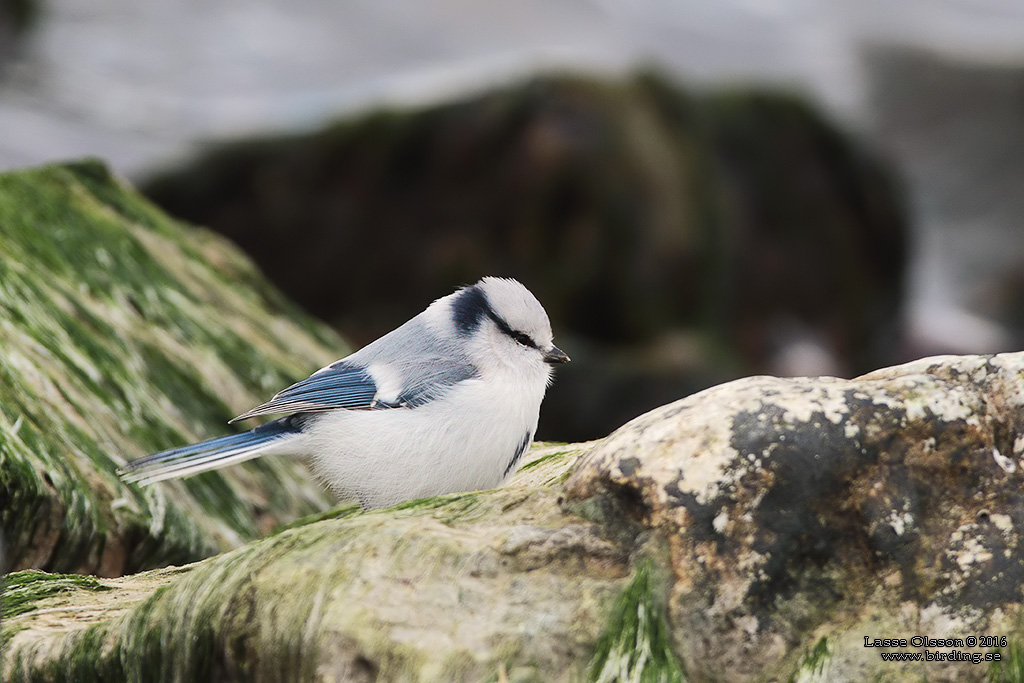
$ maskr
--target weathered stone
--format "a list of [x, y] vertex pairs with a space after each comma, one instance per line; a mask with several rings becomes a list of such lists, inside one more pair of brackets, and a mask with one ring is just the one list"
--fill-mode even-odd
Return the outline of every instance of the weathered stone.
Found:
[[198, 559], [260, 536], [278, 524], [328, 507], [332, 502], [298, 462], [268, 461], [144, 490], [122, 483], [114, 471], [131, 458], [228, 431], [227, 420], [344, 352], [340, 340], [282, 299], [235, 249], [214, 234], [176, 223], [115, 179], [98, 163], [89, 162], [0, 175], [0, 535], [5, 540], [7, 568], [93, 573], [109, 576]]
[[[722, 385], [644, 415], [598, 443], [535, 447], [515, 479], [503, 489], [440, 497], [370, 512], [343, 506], [234, 551], [189, 566], [103, 581], [24, 573], [12, 575], [0, 640], [10, 653], [3, 673], [9, 680], [138, 679], [382, 680], [949, 681], [1013, 680], [1024, 673], [1020, 600], [1024, 577], [1020, 530], [1024, 521], [1023, 354], [925, 359], [851, 380], [750, 378]], [[902, 648], [909, 652], [999, 654], [1006, 662], [885, 662], [879, 653], [901, 648], [865, 647], [864, 638], [914, 638], [1006, 637], [1006, 643]]]
[[[355, 505], [336, 509], [318, 521], [283, 531], [245, 547], [187, 567], [157, 570], [121, 579], [75, 584], [64, 577], [23, 573], [12, 576], [15, 587], [4, 606], [5, 621], [0, 637], [9, 653], [3, 674], [9, 680], [207, 680], [350, 681], [375, 680], [472, 681], [579, 681], [588, 670], [677, 672], [664, 680], [681, 680], [679, 665], [670, 648], [663, 610], [665, 585], [649, 562], [632, 578], [629, 554], [603, 537], [595, 523], [562, 512], [558, 504], [560, 482], [581, 448], [535, 448], [513, 487], [416, 501], [383, 511], [362, 512]], [[647, 653], [637, 662], [636, 644], [649, 644]]]
[[[988, 667], [965, 662], [882, 662], [878, 648], [865, 648], [863, 638], [961, 638], [984, 635], [1019, 637], [1020, 596], [1024, 583], [1021, 531], [1024, 520], [1024, 354], [933, 358], [875, 372], [855, 380], [750, 378], [715, 387], [642, 416], [604, 440], [580, 463], [567, 485], [568, 504], [626, 535], [641, 530], [664, 537], [670, 544], [673, 576], [669, 612], [675, 646], [692, 680], [761, 680], [767, 671], [781, 677], [824, 640], [819, 659], [827, 660], [829, 681], [894, 680], [981, 680]], [[951, 648], [986, 653], [990, 647]]]

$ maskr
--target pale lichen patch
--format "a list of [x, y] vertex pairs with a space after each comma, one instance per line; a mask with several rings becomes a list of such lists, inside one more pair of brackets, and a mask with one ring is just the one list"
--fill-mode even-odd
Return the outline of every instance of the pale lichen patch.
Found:
[[842, 381], [831, 378], [818, 378], [813, 380], [793, 380], [801, 390], [797, 392], [790, 391], [781, 396], [773, 398], [770, 402], [783, 410], [783, 420], [791, 424], [803, 423], [812, 421], [815, 415], [822, 415], [833, 424], [840, 424], [849, 413], [849, 407], [845, 394], [845, 388]]
[[729, 516], [727, 510], [724, 509], [717, 514], [712, 522], [712, 526], [716, 532], [720, 534], [724, 532], [729, 522]]
[[949, 576], [950, 582], [944, 593], [948, 595], [955, 594], [972, 573], [979, 571], [980, 567], [993, 559], [993, 554], [979, 539], [979, 535], [982, 531], [978, 524], [971, 522], [960, 525], [950, 536], [950, 542], [945, 551], [945, 556], [959, 568], [959, 572]]
[[961, 606], [954, 608], [936, 603], [930, 603], [919, 609], [919, 624], [922, 631], [932, 637], [961, 637], [965, 634], [969, 634], [986, 621], [984, 613], [980, 610], [966, 606]]
[[1012, 519], [1009, 515], [1003, 514], [991, 514], [989, 518], [992, 524], [996, 526], [999, 530], [1005, 534], [1007, 534], [1013, 531], [1013, 524]]
[[909, 512], [893, 510], [890, 514], [889, 520], [889, 524], [897, 536], [902, 536], [907, 528], [911, 527], [913, 523], [913, 517]]
[[993, 458], [999, 467], [1009, 474], [1012, 474], [1016, 469], [1016, 465], [1012, 459], [1002, 455], [996, 448], [992, 448], [992, 454]]

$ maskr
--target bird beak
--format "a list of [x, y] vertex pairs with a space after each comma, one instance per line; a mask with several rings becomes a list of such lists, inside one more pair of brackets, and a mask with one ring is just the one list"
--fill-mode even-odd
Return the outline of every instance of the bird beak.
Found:
[[570, 357], [557, 347], [553, 346], [545, 352], [543, 356], [544, 362], [550, 364], [562, 364], [570, 361]]

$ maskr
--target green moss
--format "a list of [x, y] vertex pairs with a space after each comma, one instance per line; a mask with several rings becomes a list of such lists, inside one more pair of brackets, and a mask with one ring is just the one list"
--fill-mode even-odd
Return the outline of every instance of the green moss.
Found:
[[988, 670], [988, 680], [992, 683], [1024, 683], [1024, 647], [1018, 641], [1011, 641], [1008, 647], [997, 649], [1002, 655], [1002, 661], [992, 662]]
[[598, 682], [628, 681], [649, 682], [685, 682], [686, 678], [681, 665], [672, 649], [670, 632], [665, 613], [665, 605], [654, 580], [652, 561], [644, 560], [638, 564], [633, 578], [616, 601], [608, 625], [598, 643], [590, 668], [588, 680]]
[[444, 524], [450, 525], [466, 521], [479, 515], [487, 513], [488, 507], [480, 505], [482, 492], [467, 492], [410, 500], [379, 511], [387, 515], [397, 513], [418, 515], [426, 512]]
[[477, 495], [474, 493], [459, 493], [440, 496], [427, 497], [403, 502], [386, 509], [394, 511], [411, 510], [430, 510], [447, 507], [457, 504], [471, 504], [477, 501]]
[[570, 451], [560, 451], [544, 455], [532, 461], [525, 463], [519, 468], [519, 472], [528, 471], [550, 461], [563, 458], [569, 455], [574, 455], [574, 453]]
[[275, 535], [288, 530], [293, 529], [326, 520], [339, 519], [344, 519], [365, 513], [359, 503], [348, 503], [336, 507], [325, 512], [314, 515], [304, 517], [289, 523], [281, 525], [274, 530], [271, 535]]
[[331, 498], [295, 463], [251, 464], [230, 472], [145, 489], [123, 484], [114, 472], [125, 462], [148, 453], [231, 431], [226, 420], [345, 352], [338, 338], [284, 301], [245, 258], [217, 237], [171, 220], [93, 161], [0, 174], [0, 401], [0, 527], [10, 546], [12, 566], [66, 572], [130, 572], [163, 564], [192, 561], [256, 537], [275, 524], [327, 508]]
[[54, 574], [31, 570], [8, 574], [0, 584], [0, 621], [34, 610], [38, 601], [42, 599], [77, 590], [102, 591], [111, 590], [95, 578], [78, 575]]
[[826, 637], [822, 637], [811, 650], [804, 653], [794, 671], [788, 679], [790, 683], [812, 683], [818, 681], [828, 682], [828, 667], [832, 653], [831, 647]]
[[[256, 589], [255, 578], [270, 564], [325, 540], [326, 529], [314, 529], [299, 537], [294, 532], [220, 556], [184, 572], [174, 572], [175, 582], [161, 587], [133, 607], [123, 619], [106, 621], [67, 634], [58, 654], [40, 667], [21, 660], [20, 651], [10, 665], [15, 680], [20, 670], [27, 680], [218, 680], [251, 678], [249, 667], [266, 672], [280, 668], [279, 680], [309, 680], [313, 678], [303, 647], [308, 647], [301, 626], [310, 611], [314, 593], [304, 590], [308, 586], [288, 583]], [[260, 650], [253, 642], [268, 630], [277, 639], [273, 653]], [[254, 618], [252, 610], [263, 601], [275, 602], [274, 617]], [[318, 576], [320, 580], [345, 578], [299, 567], [294, 571]], [[294, 641], [290, 646], [287, 628], [295, 628]], [[151, 580], [161, 581], [162, 569]], [[140, 574], [138, 580], [150, 578]]]
[[[581, 680], [606, 611], [630, 579], [608, 575], [608, 567], [570, 561], [565, 570], [516, 561], [496, 536], [502, 525], [553, 528], [578, 521], [559, 512], [556, 492], [539, 487], [529, 490], [504, 489], [429, 499], [389, 510], [360, 511], [355, 505], [340, 506], [314, 520], [186, 567], [151, 570], [117, 581], [112, 595], [76, 595], [58, 604], [80, 616], [69, 630], [46, 613], [24, 613], [5, 625], [9, 656], [0, 678], [19, 680], [316, 680], [325, 669], [367, 673], [381, 680], [484, 680], [504, 663], [507, 680], [547, 680], [551, 671], [571, 672], [571, 680]], [[662, 604], [652, 597], [636, 598], [636, 591], [656, 593], [646, 567], [629, 594], [644, 604]], [[571, 540], [564, 553], [553, 547], [538, 552], [560, 556], [587, 552]], [[630, 628], [629, 617], [620, 617], [606, 633]], [[640, 633], [662, 633], [645, 620]], [[455, 530], [436, 523], [458, 518]], [[535, 612], [524, 601], [537, 599], [540, 603]], [[566, 643], [548, 646], [563, 635]], [[656, 637], [654, 648], [668, 647]], [[652, 660], [665, 671], [661, 657]]]

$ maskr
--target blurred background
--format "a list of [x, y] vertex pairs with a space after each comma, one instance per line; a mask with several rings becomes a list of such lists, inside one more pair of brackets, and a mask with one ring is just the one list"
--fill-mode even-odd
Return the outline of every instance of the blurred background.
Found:
[[521, 3], [256, 0], [245, 2], [0, 0], [0, 169], [86, 156], [99, 156], [169, 212], [232, 238], [291, 297], [360, 345], [401, 323], [433, 299], [489, 273], [518, 277], [537, 294], [552, 316], [557, 341], [575, 360], [560, 371], [543, 409], [539, 439], [576, 440], [601, 437], [631, 417], [720, 381], [755, 373], [853, 375], [935, 352], [980, 353], [1019, 349], [1024, 328], [1024, 245], [1017, 222], [1024, 209], [1024, 5], [1012, 0], [720, 0], [563, 0]]

